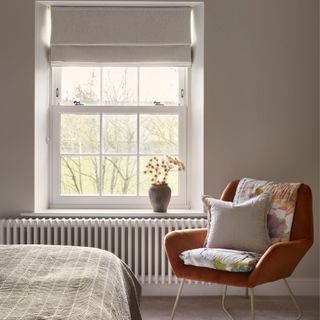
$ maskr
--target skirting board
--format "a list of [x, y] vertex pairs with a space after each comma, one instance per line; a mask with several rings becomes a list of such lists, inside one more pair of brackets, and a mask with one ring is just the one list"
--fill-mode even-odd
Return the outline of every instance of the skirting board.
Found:
[[[288, 281], [295, 296], [319, 296], [319, 278], [289, 278]], [[213, 284], [203, 284], [199, 283], [195, 284], [190, 284], [186, 280], [182, 293], [185, 296], [218, 296], [222, 294], [222, 286]], [[178, 289], [178, 284], [167, 285], [145, 284], [142, 287], [142, 296], [176, 296]], [[289, 295], [284, 283], [282, 280], [258, 286], [254, 290], [255, 295], [260, 296], [285, 296]], [[228, 287], [228, 295], [245, 295], [245, 289], [237, 287]]]

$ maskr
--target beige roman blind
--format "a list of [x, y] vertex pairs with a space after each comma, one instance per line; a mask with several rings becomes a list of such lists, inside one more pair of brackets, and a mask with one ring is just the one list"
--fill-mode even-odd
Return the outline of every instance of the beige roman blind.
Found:
[[174, 63], [187, 65], [191, 63], [191, 46], [190, 15], [191, 9], [187, 7], [51, 7], [52, 28], [51, 39], [51, 63], [76, 62], [84, 63], [88, 62], [117, 63]]

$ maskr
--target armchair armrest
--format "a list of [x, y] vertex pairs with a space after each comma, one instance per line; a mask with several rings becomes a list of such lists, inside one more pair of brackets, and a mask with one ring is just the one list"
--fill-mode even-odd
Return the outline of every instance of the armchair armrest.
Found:
[[299, 262], [311, 246], [312, 245], [312, 241], [308, 239], [300, 239], [302, 240], [287, 241], [276, 243], [270, 246], [261, 258], [255, 268], [252, 272], [249, 279], [249, 286], [253, 287], [257, 285], [285, 278], [290, 276]]
[[203, 247], [204, 240], [207, 234], [207, 228], [202, 228], [200, 229], [191, 229], [179, 230], [173, 231], [167, 234], [164, 239], [164, 244], [167, 254], [169, 260], [173, 270], [178, 276], [179, 270], [184, 267], [183, 261], [179, 258], [179, 254], [184, 251], [187, 250]]

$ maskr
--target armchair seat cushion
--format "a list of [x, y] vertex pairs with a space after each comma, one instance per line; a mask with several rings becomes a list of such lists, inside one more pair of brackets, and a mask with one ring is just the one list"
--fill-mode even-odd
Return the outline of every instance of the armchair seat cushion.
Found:
[[248, 272], [252, 271], [262, 255], [258, 253], [252, 252], [241, 251], [228, 249], [212, 248], [196, 248], [198, 249], [187, 250], [183, 252], [178, 256], [183, 260], [185, 265], [190, 265], [209, 268], [219, 270], [233, 272]]

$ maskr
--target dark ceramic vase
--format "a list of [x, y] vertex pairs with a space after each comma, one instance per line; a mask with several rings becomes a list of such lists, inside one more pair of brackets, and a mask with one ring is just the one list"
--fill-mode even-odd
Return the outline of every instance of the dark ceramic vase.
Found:
[[153, 183], [149, 189], [149, 198], [154, 212], [167, 212], [167, 208], [170, 201], [171, 195], [171, 190], [168, 184], [158, 184], [160, 185], [154, 184]]

